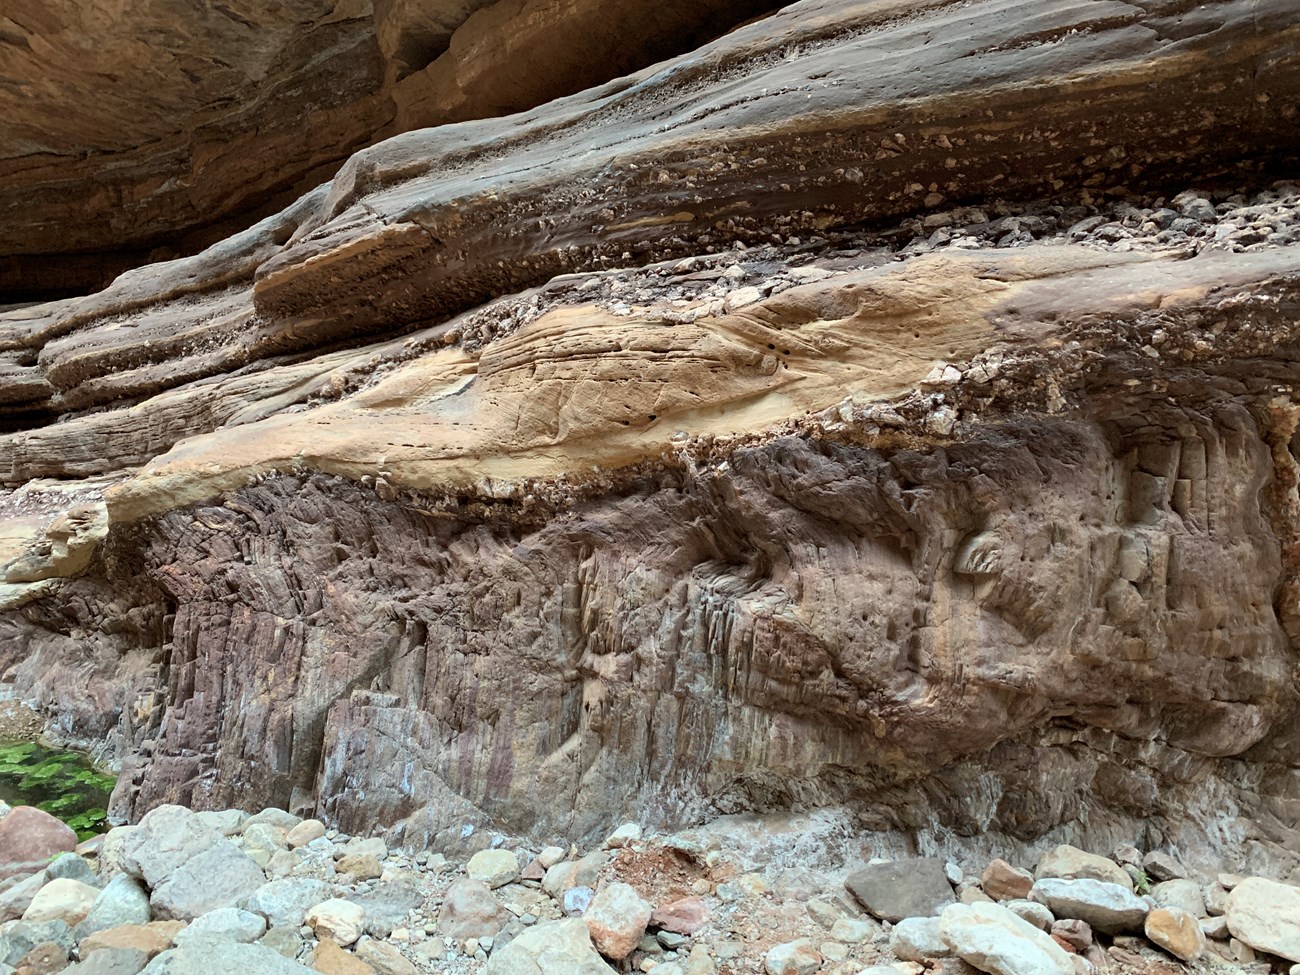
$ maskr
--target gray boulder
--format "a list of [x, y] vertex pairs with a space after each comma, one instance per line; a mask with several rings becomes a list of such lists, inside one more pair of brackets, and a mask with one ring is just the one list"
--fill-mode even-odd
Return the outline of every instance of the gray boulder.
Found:
[[92, 904], [88, 916], [75, 928], [78, 940], [99, 931], [125, 924], [146, 924], [152, 919], [149, 896], [139, 882], [125, 873], [114, 875]]
[[271, 928], [288, 927], [296, 930], [303, 924], [307, 912], [313, 907], [333, 897], [331, 886], [320, 880], [309, 878], [286, 878], [264, 884], [241, 901], [237, 906], [264, 917]]
[[90, 953], [85, 960], [63, 970], [63, 975], [137, 975], [148, 965], [149, 957], [145, 951], [137, 948], [103, 948]]
[[262, 945], [238, 944], [223, 945], [220, 951], [213, 951], [211, 944], [199, 943], [165, 951], [154, 958], [143, 971], [145, 975], [320, 975], [311, 969], [287, 958], [270, 948]]
[[1194, 918], [1206, 917], [1206, 906], [1200, 886], [1194, 881], [1187, 879], [1172, 879], [1155, 885], [1150, 892], [1151, 897], [1160, 907], [1175, 907], [1190, 913]]
[[230, 840], [220, 838], [218, 842], [187, 861], [152, 891], [151, 904], [155, 916], [162, 919], [191, 920], [216, 909], [233, 906], [263, 886], [266, 879], [262, 869]]
[[136, 828], [123, 837], [120, 854], [122, 867], [129, 875], [143, 880], [152, 890], [164, 883], [183, 865], [223, 840], [222, 834], [203, 823], [196, 814], [181, 806], [163, 804], [146, 814]]
[[909, 917], [937, 916], [956, 901], [942, 861], [937, 858], [914, 858], [905, 860], [869, 864], [851, 874], [845, 881], [845, 886], [869, 913], [881, 919], [896, 922]]
[[62, 920], [52, 920], [43, 922], [18, 921], [7, 924], [0, 933], [0, 965], [14, 965], [39, 944], [54, 943], [67, 952], [71, 951], [75, 943], [71, 928]]
[[100, 879], [86, 860], [74, 853], [65, 853], [52, 860], [45, 869], [50, 879], [69, 879], [93, 886], [101, 886]]
[[408, 883], [395, 882], [382, 885], [371, 891], [349, 896], [349, 900], [365, 909], [365, 931], [373, 938], [386, 939], [394, 929], [403, 925], [409, 912], [423, 904], [424, 896]]
[[174, 942], [178, 947], [200, 941], [235, 943], [253, 943], [264, 935], [267, 929], [266, 921], [261, 915], [237, 908], [228, 907], [212, 911], [198, 917], [190, 925], [175, 936]]
[[1110, 934], [1142, 930], [1147, 915], [1152, 908], [1151, 902], [1134, 894], [1129, 888], [1113, 883], [1091, 879], [1062, 880], [1058, 879], [1044, 879], [1036, 882], [1030, 894], [1032, 900], [1046, 905], [1057, 918], [1079, 919], [1087, 922], [1092, 928]]
[[31, 876], [15, 882], [0, 893], [0, 924], [20, 918], [30, 905], [35, 896], [49, 879], [47, 872], [43, 870]]
[[258, 940], [258, 944], [271, 949], [287, 958], [296, 959], [303, 950], [305, 942], [298, 928], [278, 927], [272, 927]]

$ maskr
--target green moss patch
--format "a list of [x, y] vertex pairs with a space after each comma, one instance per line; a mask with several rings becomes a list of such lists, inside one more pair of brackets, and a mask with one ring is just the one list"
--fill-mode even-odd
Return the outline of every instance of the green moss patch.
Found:
[[18, 742], [0, 742], [0, 799], [10, 804], [35, 806], [63, 820], [84, 839], [106, 829], [106, 807], [115, 779], [95, 767], [83, 753], [49, 747], [38, 742], [22, 741]]

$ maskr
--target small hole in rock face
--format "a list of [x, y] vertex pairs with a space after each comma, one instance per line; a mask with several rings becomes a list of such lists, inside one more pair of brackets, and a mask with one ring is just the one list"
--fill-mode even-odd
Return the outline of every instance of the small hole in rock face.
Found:
[[770, 350], [774, 350], [776, 346], [772, 343], [768, 343], [767, 348]]
[[790, 355], [790, 350], [786, 349], [784, 349], [783, 351], [782, 349], [782, 354], [786, 356]]
[[656, 420], [657, 416], [653, 414], [652, 414], [650, 415], [649, 416], [649, 420], [652, 421]]

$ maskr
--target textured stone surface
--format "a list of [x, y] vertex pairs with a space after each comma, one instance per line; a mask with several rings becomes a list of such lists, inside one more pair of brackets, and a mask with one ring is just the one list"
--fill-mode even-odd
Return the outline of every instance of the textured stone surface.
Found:
[[1074, 975], [1075, 970], [1068, 954], [1045, 933], [1000, 905], [992, 904], [969, 905], [957, 904], [945, 909], [939, 921], [942, 939], [957, 956], [982, 971], [998, 975]]
[[808, 939], [802, 939], [775, 945], [764, 956], [764, 972], [768, 975], [811, 975], [822, 967], [823, 957]]
[[38, 923], [59, 920], [73, 928], [84, 920], [100, 892], [97, 888], [72, 879], [61, 878], [51, 880], [36, 893], [23, 915], [23, 920], [30, 923]]
[[266, 920], [258, 914], [236, 908], [219, 908], [196, 917], [175, 939], [175, 945], [180, 946], [188, 942], [206, 939], [210, 941], [248, 943], [256, 942], [267, 930]]
[[374, 970], [367, 964], [329, 939], [323, 939], [313, 950], [307, 959], [308, 965], [323, 975], [375, 975]]
[[919, 962], [947, 957], [953, 952], [942, 936], [940, 918], [936, 917], [913, 917], [904, 919], [895, 924], [890, 934], [889, 948], [901, 960]]
[[661, 904], [653, 910], [650, 920], [652, 925], [662, 930], [688, 936], [693, 934], [705, 926], [710, 921], [710, 912], [707, 905], [699, 896], [689, 896]]
[[321, 939], [328, 938], [343, 946], [350, 945], [358, 939], [364, 931], [365, 910], [361, 906], [344, 899], [332, 898], [313, 907], [306, 914], [305, 922]]
[[1092, 879], [1122, 886], [1132, 889], [1133, 881], [1120, 865], [1109, 858], [1090, 853], [1069, 845], [1060, 845], [1042, 857], [1035, 870], [1035, 879], [1052, 878], [1069, 880], [1080, 879]]
[[236, 905], [249, 911], [263, 916], [271, 927], [298, 927], [302, 925], [308, 910], [332, 897], [330, 886], [321, 880], [310, 878], [285, 878], [264, 884]]
[[363, 938], [353, 949], [356, 956], [369, 965], [379, 975], [417, 975], [417, 970], [413, 964], [402, 956], [398, 949], [387, 943]]
[[510, 919], [510, 915], [485, 884], [471, 879], [463, 879], [453, 883], [448, 887], [438, 914], [438, 930], [442, 934], [460, 941], [471, 937], [495, 936]]
[[63, 970], [68, 975], [136, 975], [148, 965], [149, 957], [146, 953], [138, 949], [126, 948], [113, 948], [93, 952], [84, 960]]
[[125, 949], [142, 951], [151, 958], [170, 948], [174, 937], [183, 927], [183, 922], [153, 922], [141, 925], [128, 924], [106, 929], [82, 938], [78, 944], [78, 949], [83, 958], [101, 950]]
[[137, 925], [146, 924], [151, 918], [149, 895], [137, 880], [125, 874], [117, 874], [111, 878], [95, 898], [85, 918], [77, 927], [77, 937], [83, 937], [101, 930], [127, 924]]
[[652, 916], [652, 906], [643, 899], [634, 888], [625, 883], [612, 883], [597, 892], [583, 915], [594, 945], [601, 954], [614, 961], [622, 961], [635, 949], [645, 932]]
[[1150, 897], [1161, 907], [1177, 907], [1189, 913], [1196, 918], [1206, 916], [1205, 902], [1200, 885], [1194, 881], [1186, 879], [1174, 879], [1155, 884], [1150, 891]]
[[1148, 913], [1143, 928], [1148, 939], [1181, 961], [1191, 962], [1203, 955], [1206, 949], [1206, 938], [1197, 922], [1196, 916], [1178, 907], [1161, 907]]
[[609, 975], [614, 971], [598, 954], [592, 944], [586, 924], [580, 919], [575, 918], [552, 922], [542, 922], [531, 927], [513, 939], [503, 949], [493, 952], [484, 971], [485, 975], [538, 975], [542, 973], [561, 972], [565, 975]]
[[259, 945], [229, 944], [222, 947], [221, 951], [215, 953], [210, 945], [198, 944], [165, 951], [154, 958], [144, 970], [145, 975], [257, 975], [309, 975], [313, 970], [280, 955], [271, 949]]
[[907, 860], [882, 862], [869, 864], [849, 874], [844, 884], [859, 903], [875, 917], [894, 922], [910, 917], [937, 916], [954, 901], [953, 891], [943, 868], [943, 862], [936, 858], [918, 858]]
[[[135, 819], [161, 803], [279, 805], [348, 829], [391, 825], [393, 843], [459, 842], [465, 826], [597, 840], [631, 817], [651, 828], [756, 807], [851, 805], [866, 828], [933, 836], [990, 833], [1013, 844], [1073, 842], [1108, 850], [1157, 817], [1170, 850], [1239, 842], [1243, 860], [1293, 862], [1295, 714], [1294, 387], [1298, 251], [1293, 240], [1250, 251], [1208, 198], [1179, 205], [1209, 228], [1193, 245], [1132, 238], [1120, 212], [1110, 240], [1075, 241], [1070, 226], [1096, 209], [1203, 180], [1246, 180], [1295, 145], [1296, 8], [1279, 0], [1124, 5], [988, 0], [911, 6], [801, 2], [651, 70], [514, 117], [411, 132], [362, 151], [329, 183], [202, 255], [135, 270], [98, 295], [0, 313], [5, 541], [0, 672], [76, 735], [112, 738], [127, 758], [113, 813]], [[931, 247], [926, 220], [983, 227], [971, 246]], [[901, 251], [851, 228], [903, 220]], [[1046, 194], [1052, 226], [1007, 204]], [[957, 202], [988, 209], [966, 221], [938, 211]], [[259, 153], [223, 137], [240, 162]]]
[[1126, 887], [1117, 884], [1086, 878], [1073, 880], [1045, 879], [1036, 882], [1031, 892], [1032, 899], [1047, 906], [1057, 918], [1072, 918], [1086, 921], [1092, 928], [1111, 934], [1127, 931], [1140, 931], [1151, 906], [1147, 900], [1138, 897]]
[[77, 841], [75, 832], [52, 815], [32, 806], [17, 806], [0, 819], [0, 890], [6, 889], [20, 878], [39, 872], [54, 855], [74, 850]]
[[1234, 887], [1228, 896], [1225, 914], [1229, 930], [1233, 937], [1257, 950], [1268, 952], [1300, 963], [1300, 889], [1263, 878], [1249, 878]]
[[496, 888], [519, 879], [519, 866], [515, 854], [510, 850], [484, 850], [474, 854], [466, 865], [466, 872], [469, 879], [485, 884], [490, 888]]
[[995, 858], [988, 864], [981, 877], [981, 887], [985, 893], [997, 901], [1027, 898], [1034, 882], [1033, 876], [1027, 871], [1016, 868], [999, 858]]
[[188, 860], [152, 891], [150, 901], [155, 917], [161, 919], [191, 920], [211, 911], [234, 906], [261, 888], [266, 883], [266, 876], [252, 859], [227, 839], [221, 840]]
[[202, 822], [196, 814], [183, 806], [168, 804], [153, 809], [140, 820], [138, 829], [129, 833], [122, 843], [122, 864], [130, 875], [143, 880], [154, 891], [172, 877], [175, 872], [200, 854], [223, 842], [222, 835]]
[[[0, 293], [57, 291], [77, 283], [106, 282], [117, 270], [145, 260], [151, 247], [187, 249], [221, 235], [223, 227], [246, 225], [265, 206], [327, 177], [352, 150], [384, 133], [518, 111], [602, 82], [694, 46], [773, 6], [763, 0], [711, 0], [568, 4], [448, 0], [351, 4], [318, 0], [195, 11], [170, 0], [120, 10], [102, 2], [18, 0], [5, 14], [6, 73], [23, 91], [0, 95], [0, 205], [10, 229], [0, 249]], [[576, 32], [584, 38], [580, 55], [556, 56]], [[61, 111], [84, 101], [97, 111]]]

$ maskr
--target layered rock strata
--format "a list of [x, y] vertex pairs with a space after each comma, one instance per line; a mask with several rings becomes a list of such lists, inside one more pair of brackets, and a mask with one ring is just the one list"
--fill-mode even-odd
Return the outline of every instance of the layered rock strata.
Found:
[[1250, 197], [1163, 192], [1171, 182], [1258, 175], [1294, 152], [1300, 18], [1287, 4], [852, 4], [803, 2], [644, 74], [513, 117], [408, 133], [355, 155], [335, 179], [259, 225], [194, 257], [126, 273], [102, 294], [5, 313], [5, 569], [0, 670], [70, 736], [111, 736], [125, 764], [114, 811], [132, 818], [159, 804], [281, 804], [357, 831], [381, 823], [395, 842], [456, 844], [469, 826], [592, 838], [623, 818], [670, 825], [742, 809], [847, 804], [864, 827], [930, 838], [952, 832], [1030, 843], [1081, 833], [1102, 850], [1140, 833], [1277, 872], [1293, 842], [1296, 595], [1295, 323], [1300, 293], [1299, 191], [1285, 183]]
[[190, 253], [272, 212], [336, 171], [351, 152], [393, 132], [526, 110], [688, 50], [776, 6], [772, 0], [628, 0], [569, 3], [556, 0], [377, 0], [295, 0], [279, 4], [238, 2], [201, 8], [168, 0], [122, 6], [95, 0], [14, 0], [0, 18], [0, 202], [0, 301], [99, 289], [124, 269], [176, 253]]

